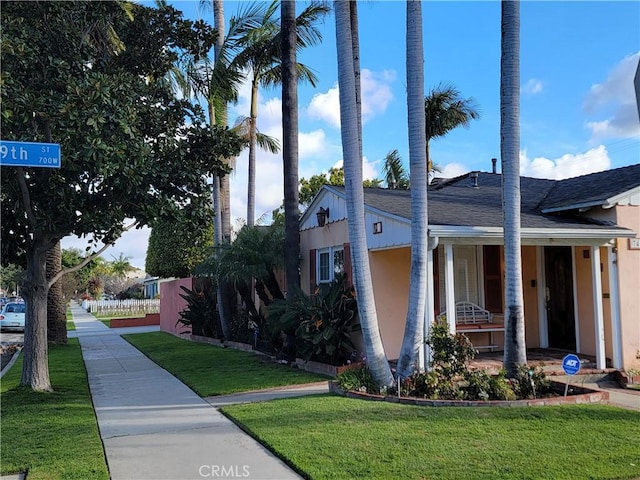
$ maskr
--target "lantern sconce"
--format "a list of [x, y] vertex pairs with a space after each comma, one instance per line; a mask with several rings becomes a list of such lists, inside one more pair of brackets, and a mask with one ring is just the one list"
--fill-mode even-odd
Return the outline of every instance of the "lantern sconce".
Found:
[[319, 227], [324, 227], [329, 217], [329, 208], [326, 208], [320, 207], [316, 214], [317, 218], [317, 222]]

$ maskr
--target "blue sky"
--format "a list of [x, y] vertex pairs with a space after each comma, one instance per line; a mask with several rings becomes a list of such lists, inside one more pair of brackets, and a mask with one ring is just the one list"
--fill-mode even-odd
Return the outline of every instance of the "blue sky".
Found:
[[[521, 174], [547, 178], [565, 178], [640, 162], [640, 127], [632, 81], [640, 56], [640, 1], [526, 2], [521, 3]], [[431, 143], [431, 156], [443, 169], [443, 176], [454, 176], [473, 170], [491, 171], [491, 158], [499, 155], [500, 2], [495, 1], [423, 2], [426, 92], [441, 82], [452, 82], [464, 97], [473, 97], [483, 117], [472, 122], [469, 129], [460, 128]], [[364, 176], [382, 178], [382, 162], [387, 153], [396, 148], [408, 166], [405, 81], [405, 3], [400, 1], [361, 1], [359, 7], [364, 126], [363, 131]], [[299, 86], [300, 178], [323, 172], [341, 162], [335, 34], [335, 19], [331, 13], [320, 26], [323, 33], [323, 43], [300, 54], [299, 61], [314, 69], [320, 81], [315, 89], [308, 85]], [[267, 214], [282, 203], [282, 157], [258, 151], [256, 217]], [[279, 88], [260, 92], [258, 130], [281, 139], [281, 92]], [[135, 265], [143, 269], [148, 228], [128, 233], [103, 256], [108, 260], [122, 252]], [[232, 181], [232, 216], [236, 219], [246, 218], [247, 152], [240, 155]], [[189, 18], [213, 21], [211, 11], [200, 11], [197, 1], [169, 1]], [[240, 102], [230, 110], [230, 119], [249, 114], [249, 87], [242, 87]], [[244, 2], [225, 2], [225, 17], [235, 15]], [[298, 1], [300, 11], [307, 3]]]

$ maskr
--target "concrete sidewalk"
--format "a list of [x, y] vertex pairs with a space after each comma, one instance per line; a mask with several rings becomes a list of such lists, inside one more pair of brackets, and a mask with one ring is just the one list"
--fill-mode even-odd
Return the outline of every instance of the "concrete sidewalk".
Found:
[[104, 444], [111, 480], [181, 480], [211, 478], [294, 479], [301, 478], [270, 452], [182, 383], [76, 304], [72, 304], [71, 308], [86, 367], [100, 432]]

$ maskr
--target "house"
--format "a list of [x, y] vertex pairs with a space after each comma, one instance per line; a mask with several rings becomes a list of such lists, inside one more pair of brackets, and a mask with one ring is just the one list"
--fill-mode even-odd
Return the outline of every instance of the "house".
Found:
[[[595, 356], [597, 368], [611, 367], [630, 369], [640, 366], [640, 176], [640, 164], [559, 181], [521, 177], [521, 222], [522, 268], [526, 348], [559, 349]], [[429, 254], [429, 303], [425, 322], [433, 322], [437, 315], [445, 314], [451, 331], [464, 330], [475, 345], [494, 349], [503, 346], [504, 282], [501, 175], [496, 173], [473, 172], [456, 178], [431, 182], [428, 190], [429, 230], [435, 247]], [[378, 320], [383, 343], [389, 359], [398, 358], [403, 335], [409, 293], [411, 200], [409, 190], [365, 189], [365, 223]], [[351, 272], [345, 194], [344, 187], [323, 186], [301, 218], [300, 226], [302, 286], [310, 292], [315, 286], [330, 282], [337, 271]], [[466, 330], [457, 305], [474, 305], [491, 318], [490, 331]]]

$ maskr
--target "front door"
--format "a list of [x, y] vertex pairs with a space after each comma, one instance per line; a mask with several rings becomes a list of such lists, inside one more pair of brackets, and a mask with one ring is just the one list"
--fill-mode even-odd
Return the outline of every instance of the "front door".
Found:
[[572, 260], [572, 252], [571, 247], [545, 247], [546, 304], [548, 328], [549, 347], [573, 351], [576, 349], [575, 319], [574, 311]]

